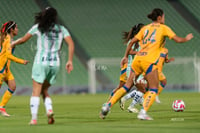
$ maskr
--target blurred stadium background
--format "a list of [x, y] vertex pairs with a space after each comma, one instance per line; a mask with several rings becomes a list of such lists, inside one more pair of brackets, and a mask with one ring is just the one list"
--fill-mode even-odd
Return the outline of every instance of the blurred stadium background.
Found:
[[[134, 25], [141, 22], [147, 24], [151, 22], [146, 16], [154, 8], [161, 8], [164, 10], [166, 19], [166, 24], [172, 28], [176, 33], [178, 35], [183, 37], [190, 32], [194, 34], [194, 38], [189, 42], [182, 44], [177, 44], [173, 41], [167, 40], [166, 46], [169, 50], [169, 57], [175, 57], [175, 62], [164, 65], [164, 72], [168, 81], [165, 91], [198, 91], [200, 80], [200, 59], [200, 41], [199, 37], [200, 33], [200, 11], [199, 9], [200, 1], [198, 0], [124, 0], [45, 0], [0, 0], [0, 23], [2, 24], [9, 20], [13, 20], [17, 22], [19, 30], [19, 34], [15, 39], [22, 36], [30, 29], [34, 22], [34, 14], [47, 6], [52, 6], [56, 8], [59, 15], [59, 19], [69, 30], [75, 42], [74, 70], [70, 75], [67, 74], [64, 67], [67, 60], [67, 45], [64, 44], [61, 53], [62, 59], [61, 70], [56, 83], [51, 89], [51, 93], [55, 94], [78, 93], [92, 93], [109, 92], [118, 85], [120, 70], [120, 58], [122, 57], [126, 47], [123, 43], [122, 36], [122, 31], [127, 31]], [[30, 65], [23, 66], [12, 62], [11, 69], [16, 79], [17, 87], [16, 95], [22, 95], [31, 94], [32, 83], [31, 76], [31, 70], [34, 57], [36, 50], [36, 36], [26, 43], [16, 48], [15, 55], [18, 57], [24, 58], [31, 61]], [[7, 88], [5, 83], [0, 92], [3, 93], [3, 90]], [[91, 64], [90, 68], [87, 66], [89, 61]]]

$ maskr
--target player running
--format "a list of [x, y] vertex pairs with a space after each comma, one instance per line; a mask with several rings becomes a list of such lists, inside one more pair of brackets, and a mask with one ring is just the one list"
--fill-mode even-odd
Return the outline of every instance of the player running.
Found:
[[16, 89], [16, 83], [13, 75], [10, 69], [10, 65], [11, 61], [26, 65], [29, 62], [26, 60], [24, 60], [16, 57], [11, 54], [14, 52], [14, 48], [11, 48], [11, 43], [13, 39], [13, 37], [17, 35], [18, 34], [18, 30], [16, 22], [12, 21], [8, 21], [1, 27], [0, 34], [0, 89], [4, 80], [8, 86], [8, 88], [5, 92], [0, 103], [0, 111], [1, 115], [8, 117], [10, 116], [6, 111], [5, 106], [6, 108], [6, 105], [11, 98]]
[[46, 113], [48, 118], [48, 124], [53, 124], [54, 122], [52, 101], [48, 93], [48, 90], [50, 86], [56, 82], [56, 78], [60, 68], [60, 52], [62, 44], [63, 38], [68, 45], [68, 60], [65, 67], [68, 73], [70, 73], [73, 69], [73, 63], [72, 63], [74, 51], [74, 43], [70, 35], [70, 34], [66, 28], [58, 23], [57, 18], [57, 11], [56, 9], [51, 7], [47, 7], [42, 11], [35, 15], [35, 25], [33, 25], [31, 29], [24, 36], [13, 43], [13, 46], [19, 44], [21, 44], [29, 40], [33, 35], [37, 35], [37, 51], [35, 56], [34, 63], [32, 68], [33, 90], [32, 95], [30, 99], [31, 118], [30, 125], [36, 125], [37, 123], [39, 103], [40, 103], [40, 94], [42, 94], [43, 95], [44, 103], [46, 109]]
[[132, 71], [125, 85], [119, 89], [107, 103], [103, 105], [102, 109], [101, 110], [101, 114], [102, 118], [105, 118], [108, 113], [113, 105], [126, 93], [127, 93], [134, 84], [135, 80], [137, 79], [140, 74], [145, 73], [145, 77], [148, 83], [149, 91], [149, 92], [144, 100], [142, 109], [140, 111], [137, 117], [138, 119], [147, 120], [153, 120], [149, 115], [148, 117], [147, 112], [155, 100], [156, 95], [158, 91], [158, 87], [159, 81], [158, 76], [158, 72], [156, 64], [159, 58], [162, 45], [166, 37], [170, 38], [168, 39], [173, 39], [175, 42], [180, 43], [186, 42], [192, 39], [193, 37], [192, 33], [188, 34], [185, 38], [178, 37], [168, 26], [164, 25], [165, 20], [165, 16], [163, 10], [158, 8], [155, 8], [148, 16], [148, 18], [152, 20], [153, 22], [143, 27], [139, 32], [131, 41], [127, 48], [124, 56], [121, 62], [122, 65], [126, 63], [128, 58], [128, 55], [130, 50], [133, 45], [134, 44], [139, 41], [141, 46], [141, 50], [138, 52], [133, 61], [132, 66]]

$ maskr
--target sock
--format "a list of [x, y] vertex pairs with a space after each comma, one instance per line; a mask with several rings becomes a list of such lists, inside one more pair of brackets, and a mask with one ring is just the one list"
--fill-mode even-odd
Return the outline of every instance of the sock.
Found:
[[115, 92], [115, 93], [111, 98], [108, 103], [108, 104], [110, 107], [114, 105], [123, 95], [129, 91], [129, 87], [128, 89], [124, 84], [124, 86], [120, 88], [120, 89]]
[[44, 101], [44, 104], [46, 109], [46, 113], [48, 113], [49, 110], [53, 110], [52, 103], [52, 101], [50, 97], [46, 97]]
[[160, 83], [158, 90], [157, 96], [158, 95], [161, 93], [165, 86], [164, 84]]
[[142, 92], [138, 91], [136, 91], [135, 95], [131, 104], [129, 105], [132, 107], [134, 107], [139, 101], [140, 103], [140, 101], [142, 98], [144, 94]]
[[8, 102], [12, 96], [12, 95], [14, 92], [14, 91], [8, 88], [8, 91], [7, 89], [2, 98], [2, 100], [0, 104], [1, 107], [5, 107]]
[[30, 106], [32, 118], [32, 120], [37, 120], [38, 109], [39, 107], [40, 98], [35, 96], [31, 96], [30, 101]]
[[158, 90], [159, 89], [149, 89], [149, 91], [147, 95], [144, 100], [143, 105], [144, 110], [147, 111], [148, 111], [151, 106], [155, 100], [156, 94]]
[[126, 95], [124, 97], [125, 100], [127, 100], [131, 98], [134, 98], [136, 94], [136, 92], [138, 91], [134, 90], [132, 91]]
[[147, 94], [148, 96], [149, 91], [145, 91], [147, 92], [143, 95], [143, 98], [146, 98]]

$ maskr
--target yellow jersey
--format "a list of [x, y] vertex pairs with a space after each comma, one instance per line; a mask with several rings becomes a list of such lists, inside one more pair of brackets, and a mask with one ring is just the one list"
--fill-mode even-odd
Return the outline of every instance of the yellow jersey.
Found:
[[168, 52], [168, 49], [166, 48], [161, 48], [161, 50], [159, 60], [157, 64], [158, 70], [160, 72], [162, 72], [163, 66], [165, 62]]
[[0, 73], [4, 73], [6, 69], [9, 69], [10, 65], [10, 60], [11, 60], [18, 63], [23, 64], [24, 62], [24, 60], [16, 57], [12, 55], [12, 48], [10, 47], [11, 43], [11, 39], [10, 35], [7, 35], [4, 40], [4, 41], [0, 47]]
[[140, 58], [138, 59], [144, 60], [151, 63], [155, 63], [158, 59], [160, 55], [161, 48], [163, 47], [162, 44], [164, 44], [165, 38], [165, 37], [169, 37], [167, 38], [172, 39], [176, 34], [167, 26], [163, 24], [157, 23], [152, 23], [143, 27], [135, 37], [140, 41], [141, 50], [138, 53], [135, 57], [136, 58]]

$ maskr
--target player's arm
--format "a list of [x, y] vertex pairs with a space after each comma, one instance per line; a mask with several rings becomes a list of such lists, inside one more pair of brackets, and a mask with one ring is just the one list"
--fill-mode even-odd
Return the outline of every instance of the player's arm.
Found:
[[12, 48], [16, 46], [17, 45], [22, 44], [29, 40], [32, 36], [32, 34], [28, 33], [27, 33], [22, 37], [20, 38], [15, 41], [12, 42], [11, 46]]
[[10, 46], [10, 42], [9, 44], [10, 40], [11, 39], [7, 39], [5, 42], [6, 46], [5, 44], [6, 50], [6, 57], [10, 60], [11, 60], [17, 63], [23, 64], [27, 64], [29, 61], [21, 59], [22, 58], [18, 58], [12, 55], [12, 48]]
[[180, 37], [176, 35], [173, 37], [172, 38], [175, 42], [179, 43], [183, 43], [188, 41], [192, 39], [193, 38], [193, 34], [191, 33], [189, 34], [184, 38]]
[[136, 55], [137, 53], [137, 51], [134, 51], [132, 48], [129, 52], [129, 55]]
[[72, 63], [74, 51], [74, 43], [71, 37], [72, 36], [66, 36], [64, 39], [65, 41], [68, 45], [68, 60], [66, 64], [66, 69], [69, 74], [73, 69], [73, 63]]
[[129, 52], [131, 49], [133, 45], [134, 44], [139, 41], [138, 39], [134, 37], [130, 42], [127, 47], [125, 53], [124, 57], [122, 59], [120, 65], [121, 63], [121, 67], [125, 66], [123, 65], [126, 64], [128, 62], [128, 58]]

